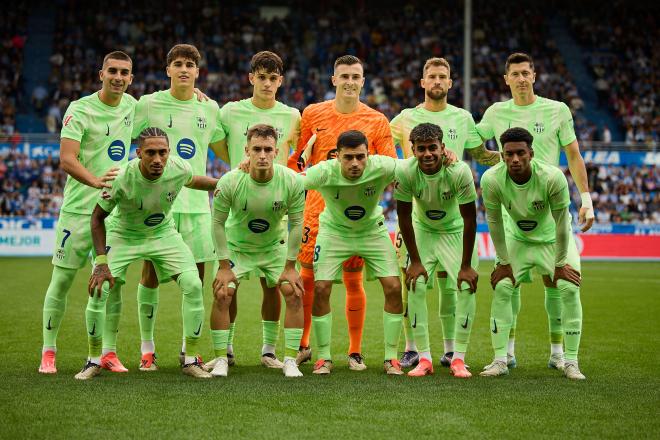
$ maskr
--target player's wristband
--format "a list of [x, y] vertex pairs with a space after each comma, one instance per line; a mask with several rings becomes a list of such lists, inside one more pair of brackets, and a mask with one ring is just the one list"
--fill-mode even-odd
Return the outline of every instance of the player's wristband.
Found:
[[589, 191], [580, 193], [581, 201], [581, 207], [584, 208], [593, 209], [593, 205], [590, 193]]
[[108, 260], [107, 255], [98, 255], [95, 257], [94, 264], [96, 266], [103, 264], [108, 264]]

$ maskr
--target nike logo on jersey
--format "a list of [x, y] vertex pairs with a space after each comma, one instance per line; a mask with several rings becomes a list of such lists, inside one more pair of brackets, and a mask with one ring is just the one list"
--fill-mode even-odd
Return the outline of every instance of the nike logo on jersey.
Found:
[[469, 313], [466, 317], [465, 323], [461, 324], [461, 327], [465, 329], [467, 329], [469, 320]]
[[416, 319], [416, 314], [414, 314], [414, 320], [412, 325], [411, 326], [412, 328], [416, 328], [417, 324]]
[[51, 330], [52, 329], [51, 324], [51, 317], [49, 317], [49, 319], [48, 323], [46, 327], [47, 330]]
[[109, 124], [106, 124], [107, 127], [106, 136], [109, 136], [110, 133]]
[[168, 128], [172, 128], [173, 124], [172, 121], [172, 117], [170, 113], [169, 117], [169, 121]]
[[89, 333], [89, 335], [92, 336], [95, 334], [95, 329], [96, 323], [94, 322], [92, 330]]
[[495, 319], [493, 319], [493, 323], [494, 327], [492, 330], [492, 333], [496, 334], [498, 333], [497, 326]]
[[243, 132], [243, 136], [247, 136], [248, 131], [249, 131], [250, 126], [249, 122], [247, 125], [246, 123], [246, 129], [244, 133]]
[[154, 308], [155, 307], [151, 306], [151, 311], [149, 315], [145, 317], [149, 318], [147, 319], [152, 319], [154, 315]]
[[422, 190], [420, 190], [417, 195], [417, 198], [421, 198], [422, 194]]
[[246, 199], [245, 204], [242, 210], [245, 211], [247, 210], [247, 201]]
[[194, 333], [195, 336], [198, 336], [199, 335], [201, 330], [202, 322], [200, 322], [200, 323], [197, 330]]
[[318, 132], [327, 130], [327, 128], [317, 128], [316, 131]]
[[140, 201], [140, 205], [138, 209], [139, 210], [143, 210], [143, 200]]
[[339, 191], [337, 191], [336, 196], [334, 198], [338, 200], [339, 198]]

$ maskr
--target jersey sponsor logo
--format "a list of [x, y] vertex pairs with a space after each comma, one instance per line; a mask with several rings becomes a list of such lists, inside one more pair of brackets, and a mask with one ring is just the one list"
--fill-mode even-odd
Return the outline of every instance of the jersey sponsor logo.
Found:
[[376, 187], [374, 186], [369, 186], [364, 189], [364, 195], [368, 197], [373, 196], [376, 194]]
[[448, 133], [448, 135], [449, 139], [454, 140], [458, 139], [458, 134], [456, 129], [454, 128], [450, 128], [447, 133]]
[[124, 158], [126, 153], [126, 149], [124, 143], [120, 140], [114, 140], [108, 148], [107, 152], [109, 157], [114, 161], [119, 161]]
[[520, 220], [516, 222], [516, 223], [520, 229], [526, 232], [532, 231], [536, 227], [538, 223], [536, 221], [532, 220]]
[[254, 233], [262, 233], [267, 231], [270, 227], [270, 226], [269, 222], [263, 219], [255, 219], [248, 222], [248, 228]]
[[73, 116], [71, 115], [70, 115], [65, 118], [64, 118], [63, 122], [63, 126], [67, 127], [70, 121], [71, 121]]
[[427, 210], [425, 214], [429, 219], [434, 220], [439, 220], [443, 219], [446, 215], [447, 214], [445, 211], [439, 210]]
[[536, 122], [533, 127], [534, 132], [540, 134], [544, 132], [545, 128], [544, 124], [541, 122]]
[[182, 159], [190, 159], [195, 156], [196, 150], [196, 146], [192, 140], [187, 138], [183, 138], [178, 142], [177, 147], [177, 152]]
[[197, 116], [196, 119], [198, 128], [203, 130], [204, 129], [207, 127], [207, 120], [206, 118], [201, 116]]
[[147, 226], [151, 227], [159, 225], [164, 220], [165, 216], [163, 213], [157, 213], [149, 216], [144, 220], [144, 224]]
[[355, 205], [356, 206], [350, 206], [346, 208], [344, 212], [345, 216], [351, 220], [356, 221], [364, 217], [366, 213], [366, 211], [363, 207]]
[[284, 202], [282, 201], [274, 201], [272, 206], [272, 210], [274, 211], [278, 211], [283, 209], [284, 207]]
[[537, 211], [541, 211], [545, 209], [545, 204], [543, 200], [539, 200], [537, 201], [533, 201], [532, 204], [533, 209]]

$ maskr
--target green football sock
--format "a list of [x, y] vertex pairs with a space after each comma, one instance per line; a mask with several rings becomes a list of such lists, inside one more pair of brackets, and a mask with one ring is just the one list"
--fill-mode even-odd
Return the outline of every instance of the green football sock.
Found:
[[507, 353], [509, 333], [512, 320], [512, 315], [511, 298], [514, 288], [513, 284], [509, 278], [505, 278], [499, 281], [495, 288], [491, 308], [491, 339], [496, 358], [506, 358]]
[[582, 310], [579, 287], [567, 281], [561, 279], [557, 281], [558, 288], [562, 301], [562, 321], [564, 334], [565, 356], [566, 360], [577, 360], [581, 336], [582, 318]]
[[158, 287], [154, 288], [148, 288], [138, 283], [137, 295], [138, 311], [139, 324], [141, 337], [141, 341], [154, 341], [154, 329], [158, 307], [159, 291]]
[[467, 352], [467, 348], [469, 343], [471, 332], [475, 317], [476, 309], [476, 295], [468, 289], [464, 289], [459, 291], [457, 295], [456, 320], [456, 336], [455, 351], [463, 353]]
[[514, 287], [511, 298], [512, 316], [512, 322], [510, 331], [509, 336], [510, 339], [515, 339], [515, 332], [517, 324], [517, 317], [521, 309], [521, 285]]
[[298, 350], [303, 333], [303, 328], [288, 328], [284, 327], [285, 353], [285, 358], [296, 358]]
[[54, 266], [52, 271], [51, 280], [45, 296], [43, 310], [43, 347], [56, 348], [56, 340], [66, 308], [68, 292], [74, 280], [77, 270]]
[[423, 276], [420, 281], [417, 282], [414, 291], [409, 292], [408, 299], [408, 311], [409, 315], [408, 322], [419, 352], [430, 352], [428, 320], [428, 311], [426, 295], [427, 291]]
[[331, 360], [331, 347], [332, 313], [321, 316], [312, 316], [312, 328], [318, 350], [318, 359]]
[[177, 282], [181, 289], [183, 297], [182, 305], [183, 325], [187, 349], [186, 356], [195, 356], [199, 354], [199, 342], [204, 320], [204, 309], [202, 289], [202, 284], [199, 278], [197, 271], [189, 271], [178, 275]]
[[551, 344], [562, 344], [563, 339], [562, 322], [561, 318], [562, 312], [562, 298], [558, 288], [550, 287], [545, 287], [545, 308], [547, 313], [549, 326], [550, 340]]
[[106, 304], [109, 296], [113, 291], [121, 289], [119, 283], [116, 283], [111, 292], [108, 281], [102, 284], [102, 293], [100, 297], [96, 294], [88, 298], [87, 306], [85, 311], [86, 325], [88, 336], [88, 341], [89, 351], [88, 356], [91, 358], [97, 358], [101, 356], [106, 315]]
[[403, 317], [403, 313], [393, 314], [383, 311], [384, 338], [385, 354], [385, 360], [397, 359], [397, 354], [399, 338], [401, 331]]
[[275, 347], [278, 341], [280, 324], [279, 321], [272, 321], [262, 320], [262, 329], [263, 345], [269, 345]]
[[235, 331], [236, 323], [234, 322], [232, 323], [230, 323], [229, 329], [229, 333], [228, 346], [233, 346], [234, 335]]
[[455, 288], [449, 287], [447, 285], [447, 280], [441, 277], [438, 281], [440, 288], [440, 298], [439, 315], [442, 327], [443, 337], [444, 340], [455, 340], [456, 306], [457, 296]]
[[215, 353], [215, 357], [227, 357], [227, 349], [229, 334], [229, 330], [215, 330], [211, 329], [211, 336]]
[[104, 352], [109, 351], [116, 352], [116, 349], [119, 323], [122, 309], [122, 295], [121, 286], [117, 283], [113, 289], [110, 292], [106, 302], [106, 311], [105, 324], [103, 334], [103, 346]]
[[412, 327], [411, 326], [411, 322], [409, 318], [409, 310], [408, 295], [409, 293], [405, 281], [405, 277], [406, 275], [405, 270], [401, 269], [402, 275], [403, 275], [402, 282], [402, 298], [404, 314], [403, 317], [403, 324], [402, 326], [406, 344], [405, 351], [417, 351], [417, 349]]

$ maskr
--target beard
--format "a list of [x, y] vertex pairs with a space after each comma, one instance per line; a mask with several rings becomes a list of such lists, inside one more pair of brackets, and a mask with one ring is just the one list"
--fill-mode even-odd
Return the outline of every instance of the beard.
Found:
[[426, 92], [426, 96], [432, 100], [437, 100], [435, 101], [444, 100], [447, 96], [447, 91], [443, 90], [436, 91], [430, 90]]

